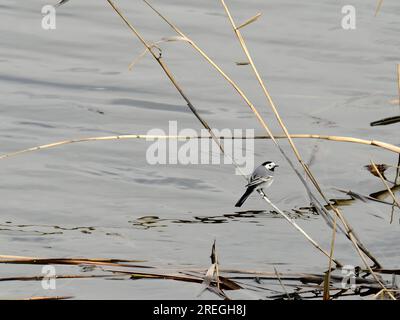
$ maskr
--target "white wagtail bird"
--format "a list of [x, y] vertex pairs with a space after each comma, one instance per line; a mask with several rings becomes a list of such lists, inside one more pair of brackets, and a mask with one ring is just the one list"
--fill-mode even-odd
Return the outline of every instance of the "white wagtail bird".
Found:
[[248, 184], [246, 185], [247, 189], [246, 191], [235, 205], [237, 207], [241, 207], [242, 205], [251, 194], [255, 190], [260, 190], [260, 189], [264, 192], [262, 189], [267, 188], [272, 184], [273, 180], [274, 171], [276, 167], [280, 167], [272, 161], [268, 161], [263, 163], [254, 170], [251, 176]]

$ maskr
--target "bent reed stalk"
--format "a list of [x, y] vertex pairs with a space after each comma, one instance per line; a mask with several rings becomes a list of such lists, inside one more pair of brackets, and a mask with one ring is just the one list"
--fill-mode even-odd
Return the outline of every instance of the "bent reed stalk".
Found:
[[[59, 147], [70, 144], [79, 143], [99, 141], [120, 140], [134, 139], [143, 140], [165, 139], [167, 140], [174, 139], [182, 141], [194, 139], [214, 139], [210, 136], [160, 135], [132, 134], [126, 134], [124, 135], [102, 136], [80, 138], [55, 142], [43, 145], [36, 146], [1, 155], [0, 156], [0, 160], [20, 155], [25, 153], [32, 152]], [[332, 136], [312, 134], [292, 134], [289, 136], [293, 139], [317, 139], [329, 141], [352, 143], [373, 146], [387, 150], [400, 155], [400, 147], [384, 142], [373, 140], [368, 140], [350, 137], [340, 136]], [[271, 140], [270, 136], [259, 135], [253, 137], [239, 136], [241, 137], [229, 136], [214, 136], [219, 140], [245, 140], [249, 139], [262, 140], [262, 139]], [[286, 135], [272, 135], [276, 139], [287, 139]], [[396, 166], [391, 166], [396, 168]]]

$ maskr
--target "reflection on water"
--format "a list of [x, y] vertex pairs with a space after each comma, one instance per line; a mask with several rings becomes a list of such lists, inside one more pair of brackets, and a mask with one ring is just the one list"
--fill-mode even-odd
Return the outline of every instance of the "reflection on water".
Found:
[[[248, 210], [239, 212], [210, 216], [195, 216], [190, 219], [162, 218], [158, 216], [146, 216], [140, 217], [134, 220], [128, 220], [128, 224], [136, 228], [145, 230], [153, 228], [163, 228], [171, 226], [171, 224], [199, 224], [239, 222], [260, 223], [268, 223], [264, 219], [273, 218], [281, 219], [282, 217], [277, 211], [253, 210]], [[0, 224], [0, 230], [5, 231], [31, 233], [35, 233], [42, 235], [67, 234], [67, 231], [74, 231], [86, 234], [91, 234], [102, 229], [101, 227], [88, 226], [64, 227], [57, 225], [32, 225], [16, 224], [10, 221]], [[312, 207], [307, 208], [294, 209], [291, 211], [284, 211], [291, 219], [300, 219], [307, 220], [318, 215]], [[114, 235], [119, 236], [119, 233], [106, 232], [107, 235]], [[43, 231], [46, 230], [61, 230], [59, 231]]]
[[[239, 212], [223, 214], [224, 215], [204, 216], [195, 216], [191, 219], [171, 219], [161, 218], [157, 216], [149, 216], [141, 217], [133, 221], [129, 221], [133, 226], [147, 229], [157, 227], [168, 227], [167, 223], [178, 224], [194, 224], [198, 223], [205, 224], [214, 224], [234, 222], [263, 223], [268, 223], [263, 219], [268, 218], [283, 218], [277, 211], [253, 210], [248, 210]], [[284, 211], [291, 219], [302, 219], [306, 220], [311, 218], [316, 215], [315, 211], [311, 208], [306, 208], [294, 209], [291, 211]]]

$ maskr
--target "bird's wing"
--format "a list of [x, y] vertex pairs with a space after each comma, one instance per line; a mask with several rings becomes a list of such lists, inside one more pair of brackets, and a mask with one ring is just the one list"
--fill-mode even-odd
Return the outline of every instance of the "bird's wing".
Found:
[[245, 186], [248, 187], [254, 187], [258, 185], [262, 184], [269, 181], [274, 177], [270, 176], [252, 176], [251, 181]]

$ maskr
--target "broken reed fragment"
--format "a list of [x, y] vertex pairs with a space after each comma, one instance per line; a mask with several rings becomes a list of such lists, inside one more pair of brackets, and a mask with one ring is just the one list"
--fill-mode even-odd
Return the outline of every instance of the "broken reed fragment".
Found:
[[377, 177], [378, 177], [381, 175], [386, 181], [387, 179], [384, 174], [385, 172], [389, 167], [388, 165], [384, 164], [376, 164], [376, 170], [372, 164], [368, 165], [366, 165], [365, 168], [373, 175]]
[[382, 181], [393, 200], [393, 202], [399, 209], [400, 207], [400, 203], [397, 199], [389, 186], [382, 175], [381, 174], [377, 167], [375, 163], [371, 160], [371, 164], [373, 168], [378, 175], [379, 177]]
[[243, 23], [236, 28], [238, 30], [254, 22], [259, 19], [262, 14], [261, 13], [257, 13], [257, 14]]
[[400, 116], [392, 116], [394, 117], [390, 117], [375, 121], [370, 123], [370, 126], [378, 126], [394, 124], [400, 122]]

